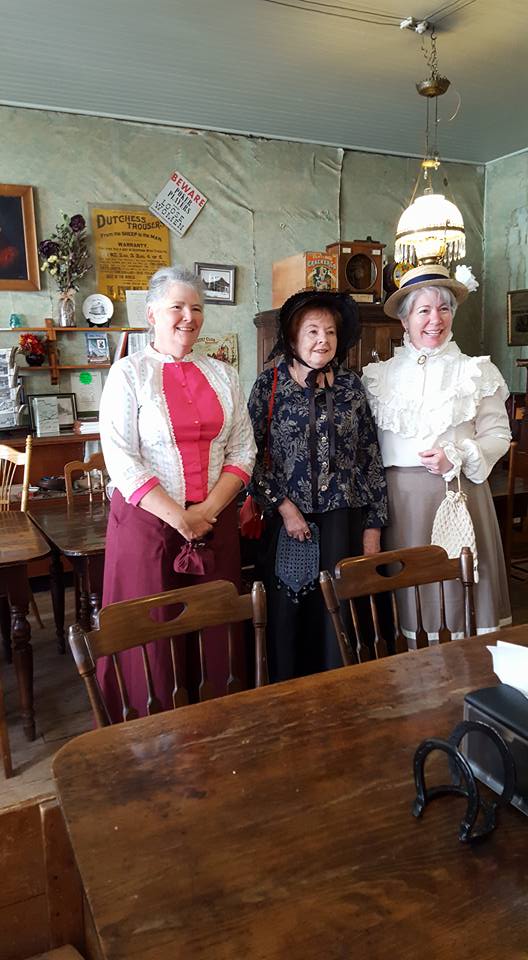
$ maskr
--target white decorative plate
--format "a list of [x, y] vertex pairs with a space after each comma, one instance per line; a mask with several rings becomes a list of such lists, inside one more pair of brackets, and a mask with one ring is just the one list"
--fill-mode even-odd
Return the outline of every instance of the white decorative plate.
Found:
[[91, 323], [97, 325], [104, 325], [109, 321], [113, 314], [114, 310], [114, 306], [110, 298], [104, 294], [95, 293], [87, 297], [82, 304], [82, 308], [83, 316]]

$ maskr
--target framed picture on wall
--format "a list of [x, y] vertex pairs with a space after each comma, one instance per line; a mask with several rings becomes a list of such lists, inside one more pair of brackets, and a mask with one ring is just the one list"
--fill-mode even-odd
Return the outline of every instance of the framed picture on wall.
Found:
[[26, 185], [0, 184], [0, 290], [18, 290], [35, 291], [40, 289], [40, 274], [37, 249], [33, 194], [33, 187]]
[[34, 432], [37, 426], [37, 414], [39, 401], [45, 398], [53, 398], [57, 404], [57, 408], [58, 422], [60, 431], [71, 431], [75, 420], [77, 420], [76, 394], [72, 393], [58, 393], [56, 394], [28, 394], [27, 399], [31, 427]]
[[205, 287], [205, 291], [204, 302], [211, 303], [231, 305], [235, 304], [235, 274], [236, 270], [235, 266], [195, 262], [194, 266], [195, 274], [201, 278]]
[[528, 289], [507, 292], [507, 319], [508, 345], [517, 346], [523, 346], [528, 345]]

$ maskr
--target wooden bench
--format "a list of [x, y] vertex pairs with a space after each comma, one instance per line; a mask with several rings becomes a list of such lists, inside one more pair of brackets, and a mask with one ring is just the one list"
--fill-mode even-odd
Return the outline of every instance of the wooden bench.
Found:
[[86, 956], [97, 957], [97, 951], [87, 952], [84, 925], [83, 891], [59, 804], [54, 797], [34, 799], [0, 811], [0, 960], [25, 960], [30, 957], [34, 960], [82, 960], [79, 950]]

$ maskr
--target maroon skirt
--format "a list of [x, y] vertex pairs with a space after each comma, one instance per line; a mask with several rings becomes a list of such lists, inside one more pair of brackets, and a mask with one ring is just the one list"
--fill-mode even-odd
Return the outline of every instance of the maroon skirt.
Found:
[[[145, 510], [127, 503], [117, 489], [112, 496], [107, 532], [102, 605], [147, 596], [165, 591], [219, 579], [230, 580], [240, 590], [240, 552], [236, 502], [231, 503], [217, 519], [212, 536], [206, 543], [213, 553], [213, 569], [204, 575], [176, 573], [173, 568], [174, 561], [186, 541], [174, 528]], [[204, 630], [204, 643], [208, 674], [217, 696], [225, 694], [228, 675], [227, 628], [220, 627]], [[173, 672], [169, 640], [164, 638], [147, 644], [154, 688], [164, 710], [172, 707]], [[121, 653], [120, 661], [131, 706], [138, 710], [140, 716], [146, 716], [147, 693], [141, 649], [137, 648]], [[178, 637], [179, 655], [191, 701], [197, 700], [200, 675], [197, 637]], [[122, 720], [122, 706], [111, 658], [104, 657], [97, 662], [97, 676], [113, 722]], [[243, 637], [241, 629], [235, 643], [238, 675], [245, 678]], [[175, 614], [174, 605], [152, 611], [151, 616], [160, 621], [172, 619]]]

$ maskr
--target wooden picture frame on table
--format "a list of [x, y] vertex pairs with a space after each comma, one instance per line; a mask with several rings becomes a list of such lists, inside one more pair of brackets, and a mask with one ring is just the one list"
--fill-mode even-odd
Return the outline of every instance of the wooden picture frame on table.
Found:
[[21, 291], [37, 291], [41, 289], [36, 233], [33, 193], [33, 188], [28, 185], [0, 184], [0, 290]]
[[507, 323], [508, 345], [513, 346], [524, 346], [528, 345], [528, 288], [523, 290], [507, 291]]
[[235, 281], [236, 267], [233, 265], [224, 265], [198, 262], [194, 262], [194, 268], [195, 274], [201, 278], [205, 288], [204, 299], [204, 303], [212, 303], [220, 305], [235, 305]]
[[33, 404], [33, 400], [42, 397], [46, 397], [53, 396], [57, 398], [58, 406], [58, 414], [59, 428], [61, 432], [69, 432], [73, 431], [73, 426], [78, 417], [75, 393], [51, 393], [46, 394], [27, 394], [27, 401], [31, 428], [34, 433], [36, 430], [36, 418]]

